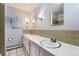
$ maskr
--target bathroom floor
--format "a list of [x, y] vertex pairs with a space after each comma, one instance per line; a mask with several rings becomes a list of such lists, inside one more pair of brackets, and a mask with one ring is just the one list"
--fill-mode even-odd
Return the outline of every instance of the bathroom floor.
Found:
[[6, 51], [5, 54], [7, 56], [27, 56], [27, 54], [25, 54], [24, 49], [25, 48], [22, 47], [18, 48]]

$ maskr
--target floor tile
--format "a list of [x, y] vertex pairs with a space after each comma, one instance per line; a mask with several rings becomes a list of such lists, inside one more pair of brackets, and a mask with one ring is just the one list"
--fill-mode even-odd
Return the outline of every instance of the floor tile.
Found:
[[10, 50], [10, 54], [16, 53], [16, 49], [12, 49], [14, 50]]
[[17, 56], [17, 54], [15, 53], [13, 53], [8, 56]]
[[7, 57], [10, 53], [10, 51], [6, 51], [5, 54]]
[[26, 55], [22, 46], [21, 48], [17, 48], [12, 50], [6, 51], [5, 54], [7, 56], [26, 56], [27, 54]]

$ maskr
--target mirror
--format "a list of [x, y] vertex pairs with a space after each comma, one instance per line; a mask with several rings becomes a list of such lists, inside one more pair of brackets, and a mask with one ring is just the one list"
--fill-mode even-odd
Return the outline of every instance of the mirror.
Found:
[[52, 9], [54, 10], [51, 11], [51, 25], [63, 25], [64, 23], [64, 4], [61, 4], [56, 7]]

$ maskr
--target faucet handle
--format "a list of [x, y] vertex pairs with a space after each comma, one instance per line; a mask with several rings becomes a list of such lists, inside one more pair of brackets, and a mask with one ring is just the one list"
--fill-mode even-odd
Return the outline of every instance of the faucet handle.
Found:
[[55, 43], [56, 41], [56, 39], [55, 38], [51, 38], [51, 41]]

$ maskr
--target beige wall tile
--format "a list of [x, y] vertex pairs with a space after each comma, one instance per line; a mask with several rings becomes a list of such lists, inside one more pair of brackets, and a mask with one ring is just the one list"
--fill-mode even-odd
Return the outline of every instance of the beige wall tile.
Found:
[[60, 41], [71, 44], [79, 46], [79, 30], [32, 30], [29, 31], [29, 30], [24, 33], [31, 33], [29, 32], [31, 31], [32, 34], [35, 34], [43, 36], [49, 38], [53, 37]]

